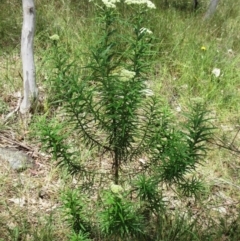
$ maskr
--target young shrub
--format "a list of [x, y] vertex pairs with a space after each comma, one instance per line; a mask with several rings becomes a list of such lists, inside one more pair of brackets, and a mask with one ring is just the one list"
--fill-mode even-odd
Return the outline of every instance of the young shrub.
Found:
[[143, 218], [137, 210], [136, 205], [126, 199], [125, 194], [119, 185], [112, 184], [112, 191], [106, 191], [103, 196], [103, 202], [102, 200], [103, 210], [99, 213], [100, 221], [100, 225], [103, 236], [107, 237], [107, 239], [116, 240], [139, 240], [138, 238], [142, 237], [144, 233]]
[[212, 135], [213, 127], [208, 116], [208, 112], [205, 110], [204, 106], [200, 104], [192, 105], [191, 111], [186, 116], [187, 120], [181, 129], [174, 127], [168, 122], [164, 131], [161, 125], [156, 125], [156, 127], [151, 130], [152, 134], [150, 140], [151, 145], [150, 154], [151, 160], [150, 165], [155, 177], [160, 182], [164, 182], [170, 185], [176, 184], [184, 194], [188, 196], [195, 195], [203, 188], [201, 182], [194, 177], [191, 179], [186, 178], [186, 174], [193, 173], [198, 165], [203, 163], [207, 150], [206, 142], [210, 139]]
[[[154, 110], [154, 102], [146, 101], [153, 93], [146, 87], [147, 73], [150, 68], [148, 61], [153, 52], [151, 50], [152, 32], [143, 26], [147, 17], [148, 11], [153, 8], [149, 1], [133, 6], [134, 2], [126, 2], [131, 8], [134, 14], [125, 20], [120, 14], [116, 7], [117, 1], [109, 2], [103, 1], [103, 6], [99, 8], [100, 14], [98, 21], [100, 25], [101, 36], [95, 46], [91, 48], [90, 57], [90, 61], [86, 67], [82, 70], [83, 75], [73, 67], [74, 71], [67, 75], [65, 70], [69, 67], [58, 67], [57, 76], [54, 81], [54, 88], [59, 91], [57, 95], [58, 100], [63, 104], [69, 118], [69, 122], [79, 134], [79, 138], [84, 142], [89, 149], [96, 148], [103, 153], [108, 153], [112, 156], [114, 173], [114, 182], [118, 184], [120, 176], [120, 169], [123, 163], [128, 162], [138, 155], [145, 138], [148, 128], [148, 124], [143, 123], [142, 119], [146, 116], [145, 110], [149, 109], [150, 115]], [[133, 31], [124, 35], [118, 29], [120, 25], [124, 24]], [[142, 125], [143, 129], [138, 132]]]
[[67, 190], [62, 196], [62, 201], [63, 205], [62, 209], [67, 222], [68, 222], [73, 231], [73, 233], [71, 236], [71, 240], [87, 240], [87, 238], [91, 229], [87, 216], [86, 200], [81, 196], [79, 191], [77, 190]]
[[84, 172], [82, 165], [78, 162], [77, 158], [78, 154], [76, 151], [70, 151], [72, 146], [68, 144], [67, 145], [65, 141], [70, 134], [71, 130], [68, 130], [65, 123], [61, 123], [56, 119], [49, 120], [44, 116], [35, 119], [36, 124], [33, 124], [33, 129], [35, 129], [36, 133], [40, 140], [43, 145], [43, 149], [47, 150], [51, 155], [52, 153], [53, 160], [58, 161], [57, 165], [60, 167], [64, 167], [67, 168], [68, 172], [73, 175], [77, 173]]
[[164, 211], [165, 207], [165, 203], [163, 201], [162, 194], [160, 190], [159, 192], [158, 186], [158, 182], [153, 177], [149, 177], [145, 174], [141, 174], [143, 175], [138, 175], [137, 179], [135, 183], [137, 198], [139, 198], [140, 202], [140, 206], [143, 210], [144, 215], [146, 219], [150, 220], [151, 214], [153, 214], [157, 215], [159, 212]]
[[73, 232], [70, 236], [69, 239], [69, 241], [90, 241], [92, 240], [88, 238], [88, 234], [85, 233], [81, 231], [78, 233]]
[[[95, 45], [89, 51], [89, 63], [83, 68], [78, 68], [72, 64], [66, 65], [66, 58], [60, 58], [60, 65], [57, 69], [54, 87], [57, 92], [56, 100], [66, 112], [68, 127], [64, 124], [43, 122], [40, 136], [61, 167], [66, 166], [70, 174], [79, 174], [86, 171], [78, 160], [76, 152], [71, 152], [66, 140], [70, 132], [75, 132], [80, 143], [90, 150], [97, 150], [100, 158], [107, 156], [112, 162], [113, 172], [105, 176], [113, 181], [111, 191], [103, 191], [101, 186], [98, 191], [103, 200], [100, 206], [99, 223], [103, 236], [107, 239], [124, 240], [138, 240], [154, 236], [146, 233], [150, 230], [143, 225], [150, 221], [156, 222], [155, 229], [163, 222], [165, 213], [161, 185], [165, 183], [178, 188], [187, 196], [195, 195], [202, 188], [200, 181], [195, 178], [189, 179], [186, 174], [192, 174], [198, 165], [203, 163], [207, 151], [206, 143], [211, 136], [212, 130], [211, 124], [203, 105], [194, 105], [186, 118], [185, 124], [176, 126], [170, 111], [159, 99], [148, 87], [147, 79], [153, 52], [151, 43], [153, 39], [151, 31], [145, 27], [148, 12], [155, 7], [149, 0], [143, 1], [124, 1], [131, 9], [131, 14], [122, 14], [118, 9], [119, 0], [102, 1], [98, 22], [101, 35]], [[79, 191], [74, 191], [64, 197], [65, 208], [69, 223], [73, 230], [72, 240], [78, 240], [90, 232], [83, 212], [84, 206]], [[121, 173], [123, 165], [135, 161], [143, 154], [147, 156], [147, 163], [140, 171], [140, 176], [134, 168], [133, 173], [127, 173], [128, 177]], [[131, 202], [127, 193], [122, 192], [119, 183], [127, 183], [132, 189], [132, 177], [137, 176]], [[60, 47], [59, 43], [56, 47], [56, 54]], [[120, 30], [120, 24], [126, 28]], [[80, 183], [84, 185], [83, 177]], [[95, 182], [102, 182], [99, 178]], [[94, 167], [98, 168], [97, 163]]]

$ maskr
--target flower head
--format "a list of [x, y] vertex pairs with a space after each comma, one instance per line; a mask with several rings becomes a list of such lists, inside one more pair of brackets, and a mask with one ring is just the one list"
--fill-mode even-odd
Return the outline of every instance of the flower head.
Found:
[[122, 186], [118, 185], [117, 185], [112, 182], [110, 186], [111, 191], [116, 194], [117, 194], [123, 191], [123, 190]]
[[152, 9], [156, 9], [156, 7], [154, 3], [153, 3], [149, 0], [125, 0], [125, 3], [129, 5], [132, 4], [136, 4], [140, 5], [145, 4], [147, 5], [147, 8]]
[[143, 27], [143, 28], [140, 29], [140, 33], [143, 34], [144, 33], [148, 34], [152, 34], [152, 31], [148, 29]]
[[59, 39], [59, 35], [55, 34], [49, 37], [49, 38], [54, 41], [58, 41]]
[[206, 47], [204, 46], [202, 46], [201, 49], [202, 51], [206, 51]]
[[115, 76], [117, 76], [119, 79], [120, 80], [124, 82], [128, 81], [134, 78], [136, 74], [135, 72], [131, 71], [128, 70], [120, 67], [113, 71], [112, 75]]
[[219, 68], [215, 68], [212, 70], [212, 74], [216, 76], [215, 77], [219, 78], [218, 77], [220, 76], [221, 72], [221, 70]]
[[124, 190], [122, 187], [123, 186], [117, 185], [112, 182], [110, 185], [110, 189], [113, 194], [119, 198], [122, 198], [122, 194]]
[[116, 8], [116, 3], [121, 1], [119, 0], [102, 0], [103, 4], [108, 8]]
[[152, 90], [150, 89], [144, 89], [140, 92], [143, 94], [147, 97], [152, 96], [154, 96], [154, 94]]

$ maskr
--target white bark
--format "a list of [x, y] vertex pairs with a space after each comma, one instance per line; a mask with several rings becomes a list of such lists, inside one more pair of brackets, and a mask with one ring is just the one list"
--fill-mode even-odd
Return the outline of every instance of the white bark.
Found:
[[197, 8], [199, 3], [198, 0], [193, 0], [193, 7], [196, 11]]
[[22, 36], [21, 37], [21, 53], [23, 72], [23, 89], [24, 87], [23, 95], [23, 99], [20, 106], [20, 113], [25, 114], [30, 111], [31, 108], [35, 108], [38, 98], [38, 90], [36, 85], [35, 74], [35, 67], [34, 60], [33, 45], [35, 26], [35, 9], [34, 0], [22, 0], [23, 14]]
[[204, 18], [202, 19], [206, 20], [210, 18], [215, 13], [219, 0], [211, 0], [207, 11], [205, 14]]

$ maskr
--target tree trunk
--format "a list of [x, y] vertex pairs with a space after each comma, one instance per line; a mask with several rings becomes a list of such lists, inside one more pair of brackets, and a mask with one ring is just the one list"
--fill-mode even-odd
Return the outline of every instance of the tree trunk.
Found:
[[21, 37], [21, 53], [23, 72], [23, 99], [20, 105], [20, 113], [25, 114], [29, 112], [32, 108], [34, 110], [37, 103], [38, 97], [38, 90], [36, 85], [35, 76], [35, 67], [34, 60], [33, 45], [35, 26], [35, 9], [34, 0], [22, 0], [23, 14], [22, 36]]
[[208, 19], [215, 13], [219, 0], [211, 0], [211, 1], [208, 8], [207, 13], [206, 11], [205, 15], [203, 19], [206, 20]]
[[193, 7], [195, 11], [198, 7], [198, 3], [199, 5], [198, 0], [193, 0]]

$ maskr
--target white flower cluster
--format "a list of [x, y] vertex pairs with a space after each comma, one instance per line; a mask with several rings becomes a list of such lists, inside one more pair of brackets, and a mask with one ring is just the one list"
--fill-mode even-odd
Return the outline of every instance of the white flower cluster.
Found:
[[122, 68], [119, 68], [112, 73], [113, 76], [117, 76], [121, 82], [122, 81], [125, 82], [130, 80], [135, 77], [136, 73], [132, 71], [130, 71], [126, 69]]
[[212, 74], [216, 76], [215, 77], [219, 78], [218, 77], [220, 76], [221, 72], [221, 70], [219, 68], [215, 68], [212, 70]]
[[121, 1], [119, 0], [102, 0], [103, 4], [108, 8], [116, 8], [116, 3]]
[[143, 28], [140, 29], [140, 33], [143, 34], [144, 33], [148, 34], [152, 34], [153, 32], [152, 31], [148, 29], [143, 27]]
[[121, 187], [123, 186], [117, 185], [112, 182], [110, 185], [110, 188], [113, 194], [117, 196], [118, 198], [122, 198], [122, 194], [124, 191], [125, 190]]
[[126, 69], [121, 69], [120, 74], [120, 80], [125, 81], [127, 81], [135, 77], [136, 73], [132, 71], [130, 71]]
[[55, 34], [49, 37], [49, 38], [54, 41], [58, 41], [59, 39], [59, 35]]
[[122, 186], [118, 185], [117, 185], [112, 182], [110, 185], [110, 188], [112, 192], [116, 194], [123, 191], [123, 190]]
[[156, 9], [156, 7], [154, 3], [153, 3], [149, 0], [125, 0], [125, 3], [129, 5], [132, 4], [136, 4], [140, 5], [142, 4], [146, 4], [148, 8], [152, 9]]
[[154, 92], [150, 89], [144, 89], [140, 92], [143, 94], [147, 97], [152, 96], [154, 96]]
[[[132, 4], [136, 4], [140, 5], [145, 4], [147, 5], [147, 8], [154, 9], [156, 9], [156, 7], [154, 3], [149, 0], [125, 0], [125, 3], [128, 5]], [[120, 2], [120, 0], [102, 0], [103, 4], [108, 8], [116, 8], [116, 3]], [[89, 2], [93, 2], [93, 0], [89, 0]]]

